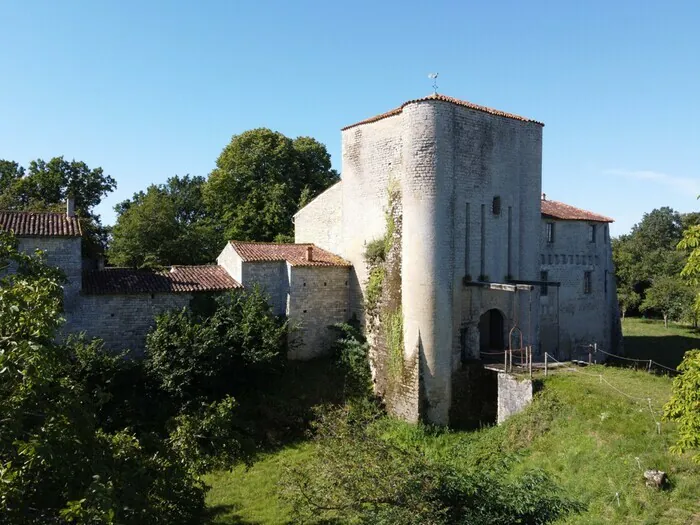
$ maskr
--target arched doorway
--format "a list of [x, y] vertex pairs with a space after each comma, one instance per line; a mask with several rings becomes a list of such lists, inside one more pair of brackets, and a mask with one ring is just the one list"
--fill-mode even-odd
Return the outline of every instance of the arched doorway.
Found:
[[497, 309], [490, 309], [481, 315], [479, 323], [480, 343], [480, 352], [496, 352], [504, 350], [505, 346], [504, 327], [504, 315]]

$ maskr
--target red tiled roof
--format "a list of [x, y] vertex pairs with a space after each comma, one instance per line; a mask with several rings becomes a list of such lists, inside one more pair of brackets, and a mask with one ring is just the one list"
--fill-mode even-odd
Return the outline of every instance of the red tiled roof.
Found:
[[406, 102], [399, 107], [389, 111], [345, 127], [341, 129], [343, 131], [358, 126], [374, 122], [393, 116], [400, 114], [407, 105], [420, 102], [436, 100], [450, 103], [464, 107], [498, 116], [509, 118], [526, 122], [531, 122], [539, 125], [544, 126], [542, 122], [494, 109], [440, 94], [435, 93], [426, 97], [410, 100]]
[[543, 216], [564, 220], [574, 220], [600, 222], [615, 222], [611, 218], [601, 215], [556, 201], [546, 200], [541, 200], [541, 212]]
[[68, 217], [65, 213], [49, 212], [7, 211], [0, 211], [0, 230], [11, 231], [17, 236], [81, 237], [82, 233], [80, 223], [78, 217]]
[[[294, 266], [339, 267], [347, 267], [352, 265], [340, 257], [309, 243], [301, 244], [289, 244], [248, 242], [230, 241], [232, 246], [243, 260], [247, 262], [280, 261], [285, 261]], [[307, 247], [312, 247], [312, 261], [306, 260]]]
[[169, 270], [159, 271], [139, 270], [127, 268], [108, 268], [83, 272], [82, 285], [82, 291], [87, 294], [129, 294], [152, 293], [178, 293], [224, 291], [243, 287], [229, 275], [224, 268], [214, 265], [204, 265], [202, 266], [174, 266]]

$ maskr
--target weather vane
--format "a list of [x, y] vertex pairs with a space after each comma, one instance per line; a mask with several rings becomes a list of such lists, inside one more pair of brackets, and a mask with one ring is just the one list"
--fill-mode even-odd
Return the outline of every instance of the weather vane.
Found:
[[437, 94], [438, 85], [437, 84], [437, 80], [439, 73], [430, 73], [428, 76], [429, 79], [433, 80], [433, 84], [432, 85], [434, 92], [434, 94]]

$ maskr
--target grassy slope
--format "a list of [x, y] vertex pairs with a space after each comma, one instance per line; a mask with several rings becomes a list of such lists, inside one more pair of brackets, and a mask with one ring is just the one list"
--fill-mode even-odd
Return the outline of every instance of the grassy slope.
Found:
[[[661, 434], [657, 433], [656, 421], [660, 420], [660, 409], [670, 396], [671, 379], [642, 372], [598, 366], [575, 372], [560, 372], [545, 380], [542, 394], [527, 411], [512, 418], [502, 426], [487, 428], [478, 432], [430, 432], [426, 428], [389, 420], [383, 421], [388, 439], [414, 442], [425, 448], [429, 455], [465, 468], [477, 468], [498, 458], [506, 464], [509, 474], [514, 476], [528, 469], [541, 468], [554, 477], [563, 490], [587, 504], [586, 513], [566, 518], [564, 523], [658, 523], [663, 524], [700, 523], [700, 466], [694, 464], [686, 457], [673, 456], [666, 451], [675, 438], [675, 428], [671, 423], [661, 422]], [[213, 512], [215, 524], [281, 524], [290, 522], [289, 508], [277, 498], [277, 484], [285, 468], [303, 461], [313, 453], [313, 445], [307, 442], [264, 457], [251, 468], [238, 467], [231, 473], [215, 473], [208, 476], [206, 481], [214, 487], [208, 496], [208, 504]], [[635, 339], [626, 341], [627, 353], [642, 358], [640, 351], [657, 349], [651, 357], [660, 362], [659, 350], [668, 347], [668, 337], [676, 338], [676, 330], [700, 346], [697, 336], [677, 328], [669, 328], [671, 335], [656, 323], [629, 319], [625, 321], [625, 331]], [[672, 485], [670, 490], [660, 493], [644, 486], [642, 470], [656, 467], [669, 473]], [[634, 402], [599, 379], [599, 374], [620, 391], [643, 400]], [[649, 410], [647, 398], [651, 399], [654, 415]]]
[[662, 321], [633, 318], [627, 318], [622, 323], [624, 335], [625, 354], [629, 357], [641, 359], [652, 359], [666, 366], [674, 368], [681, 362], [683, 355], [686, 351], [700, 347], [700, 332], [679, 324], [671, 323], [666, 329]]

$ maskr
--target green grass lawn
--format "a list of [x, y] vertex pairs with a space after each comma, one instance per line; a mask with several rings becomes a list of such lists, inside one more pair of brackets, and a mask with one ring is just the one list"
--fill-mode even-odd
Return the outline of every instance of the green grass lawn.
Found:
[[[587, 509], [584, 513], [567, 517], [559, 523], [573, 524], [610, 523], [681, 524], [700, 523], [700, 465], [694, 464], [688, 456], [679, 457], [667, 453], [676, 436], [674, 424], [662, 422], [658, 434], [656, 422], [660, 420], [661, 408], [670, 396], [672, 379], [626, 369], [595, 366], [576, 372], [560, 371], [545, 379], [542, 392], [524, 413], [514, 416], [503, 425], [474, 432], [437, 431], [418, 425], [411, 425], [387, 418], [378, 424], [384, 425], [387, 439], [418, 444], [429, 456], [465, 469], [476, 468], [495, 459], [507, 465], [508, 476], [515, 476], [529, 469], [538, 468], [553, 476], [563, 492], [583, 502]], [[239, 466], [231, 472], [212, 473], [205, 479], [212, 487], [207, 502], [216, 524], [292, 524], [290, 509], [278, 496], [278, 483], [286, 468], [302, 462], [314, 453], [314, 445], [308, 442], [288, 447], [264, 456], [249, 469]], [[670, 473], [671, 489], [661, 492], [645, 487], [642, 474], [648, 468], [657, 468]], [[600, 375], [620, 391], [643, 401], [632, 400], [600, 380]], [[651, 400], [652, 412], [646, 398]]]
[[635, 318], [626, 318], [622, 323], [624, 339], [624, 350], [627, 357], [646, 360], [651, 359], [674, 369], [682, 360], [683, 356], [686, 351], [700, 347], [700, 331], [683, 325], [670, 323], [668, 328], [664, 327], [663, 321]]

